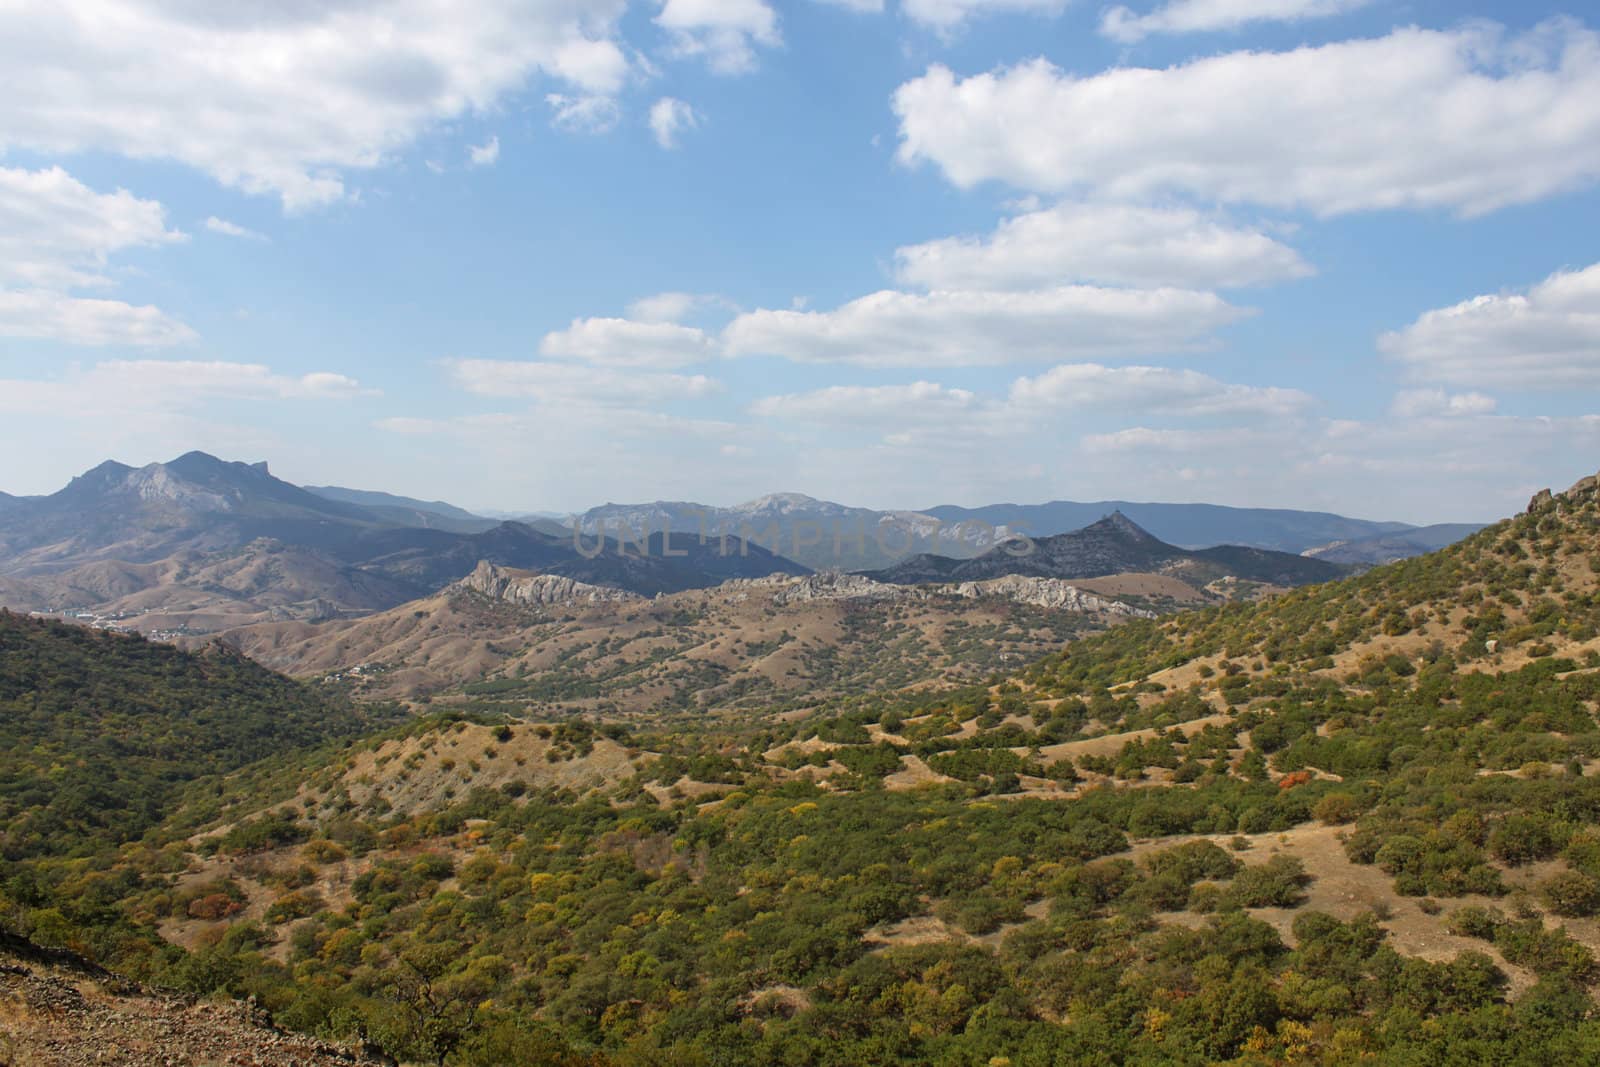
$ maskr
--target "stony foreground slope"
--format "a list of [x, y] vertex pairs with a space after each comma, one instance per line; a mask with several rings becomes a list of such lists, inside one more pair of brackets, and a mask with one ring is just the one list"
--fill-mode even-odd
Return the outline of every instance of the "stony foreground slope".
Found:
[[21, 938], [0, 931], [0, 1064], [18, 1067], [89, 1067], [94, 1064], [139, 1067], [375, 1067], [394, 1061], [371, 1057], [358, 1049], [276, 1029], [262, 1013], [242, 1004], [205, 1000], [152, 990], [118, 977], [67, 952], [46, 950]]

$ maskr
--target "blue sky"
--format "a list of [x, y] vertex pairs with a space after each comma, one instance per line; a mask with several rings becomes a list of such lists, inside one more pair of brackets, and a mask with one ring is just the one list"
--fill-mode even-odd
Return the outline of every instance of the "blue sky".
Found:
[[720, 505], [785, 489], [876, 507], [1111, 497], [1307, 507], [1416, 522], [1494, 518], [1600, 467], [1600, 25], [1577, 5], [1306, 0], [1141, 0], [1126, 7], [1042, 0], [483, 0], [469, 9], [422, 0], [210, 6], [195, 0], [67, 0], [0, 11], [0, 61], [20, 90], [0, 103], [0, 490], [46, 493], [105, 457], [141, 464], [199, 447], [233, 459], [268, 459], [281, 477], [402, 492], [487, 509], [575, 509], [606, 501], [686, 497]]

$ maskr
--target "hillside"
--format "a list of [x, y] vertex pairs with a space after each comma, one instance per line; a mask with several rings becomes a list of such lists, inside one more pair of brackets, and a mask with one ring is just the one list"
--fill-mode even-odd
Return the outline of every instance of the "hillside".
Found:
[[524, 573], [484, 562], [474, 573], [438, 595], [363, 619], [319, 624], [270, 624], [231, 630], [219, 639], [272, 668], [302, 678], [335, 677], [363, 696], [402, 697], [455, 694], [478, 706], [527, 711], [700, 712], [823, 700], [857, 692], [970, 681], [1035, 658], [1075, 635], [1149, 611], [1059, 583], [1026, 579], [912, 590], [837, 573], [799, 578], [779, 574], [649, 599], [553, 575]]
[[361, 490], [335, 486], [305, 486], [306, 491], [327, 499], [355, 505], [395, 525], [445, 529], [465, 533], [481, 532], [498, 525], [498, 520], [481, 516], [442, 501], [426, 501], [379, 491]]
[[0, 718], [8, 742], [0, 766], [0, 854], [9, 859], [112, 845], [134, 838], [160, 820], [181, 784], [205, 775], [223, 773], [276, 754], [352, 736], [372, 726], [375, 713], [280, 677], [237, 655], [219, 650], [196, 656], [138, 638], [0, 613]]
[[0, 930], [0, 1062], [31, 1067], [75, 1067], [111, 1063], [180, 1065], [198, 1067], [224, 1063], [241, 1067], [274, 1067], [291, 1063], [301, 1067], [380, 1067], [385, 1061], [350, 1046], [289, 1033], [272, 1026], [259, 1010], [141, 987], [68, 951], [47, 949]]
[[1279, 552], [1234, 545], [1226, 545], [1190, 551], [1160, 541], [1119, 511], [1072, 533], [1008, 543], [969, 560], [923, 554], [869, 575], [881, 581], [903, 584], [948, 581], [990, 580], [1009, 575], [1074, 580], [1126, 573], [1156, 573], [1172, 575], [1198, 587], [1226, 578], [1277, 586], [1292, 586], [1331, 580], [1347, 572], [1336, 564]]

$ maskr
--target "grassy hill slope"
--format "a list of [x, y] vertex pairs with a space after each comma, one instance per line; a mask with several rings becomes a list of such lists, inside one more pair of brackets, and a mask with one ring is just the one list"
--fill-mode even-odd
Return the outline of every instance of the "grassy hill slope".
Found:
[[7, 743], [0, 761], [0, 851], [7, 859], [105, 848], [134, 838], [162, 819], [181, 784], [288, 751], [355, 735], [370, 727], [374, 714], [274, 674], [237, 654], [221, 651], [195, 655], [133, 637], [0, 612], [0, 719]]

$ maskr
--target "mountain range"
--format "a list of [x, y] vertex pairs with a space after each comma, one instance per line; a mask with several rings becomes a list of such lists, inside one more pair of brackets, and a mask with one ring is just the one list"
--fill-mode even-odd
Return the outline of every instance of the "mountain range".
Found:
[[1254, 547], [1229, 545], [1191, 551], [1163, 542], [1118, 511], [1078, 531], [1001, 545], [975, 558], [965, 560], [928, 554], [918, 555], [870, 575], [877, 580], [898, 584], [989, 580], [1009, 575], [1070, 580], [1130, 573], [1154, 573], [1174, 576], [1198, 587], [1226, 578], [1279, 586], [1295, 586], [1334, 579], [1348, 572], [1349, 568], [1328, 561]]
[[[501, 521], [447, 503], [339, 486], [300, 487], [273, 476], [266, 463], [239, 463], [192, 451], [169, 462], [136, 467], [108, 460], [46, 496], [0, 496], [0, 606], [79, 614], [146, 631], [208, 632], [277, 619], [311, 620], [366, 615], [431, 595], [484, 562], [547, 573], [646, 596], [714, 586], [729, 579], [830, 570], [869, 572], [891, 583], [990, 579], [1010, 575], [1069, 579], [1128, 572], [1171, 574], [1199, 587], [1224, 575], [1281, 586], [1328, 579], [1345, 563], [1364, 565], [1432, 549], [1473, 529], [1469, 526], [1419, 528], [1317, 513], [1186, 504], [1075, 503], [975, 508], [937, 507], [923, 512], [852, 507], [793, 493], [774, 494], [728, 508], [668, 501], [595, 507], [563, 524], [547, 517]], [[1004, 541], [1031, 536], [1037, 551], [1020, 559]], [[1097, 524], [1109, 514], [1139, 533]]]
[[1306, 550], [1303, 554], [1331, 562], [1373, 566], [1413, 557], [1442, 549], [1463, 539], [1483, 528], [1477, 524], [1437, 524], [1428, 526], [1340, 541]]
[[[778, 493], [726, 508], [679, 501], [602, 505], [572, 519], [584, 532], [650, 529], [742, 535], [816, 570], [875, 571], [920, 554], [963, 559], [981, 555], [1011, 536], [1050, 537], [1080, 529], [1117, 512], [1172, 545], [1193, 549], [1228, 544], [1292, 553], [1364, 543], [1372, 538], [1397, 538], [1391, 549], [1402, 552], [1420, 528], [1404, 523], [1353, 519], [1329, 513], [1202, 504], [1057, 501], [1034, 505], [1001, 504], [972, 508], [943, 505], [916, 511], [851, 507], [795, 493]], [[1455, 540], [1482, 527], [1475, 525], [1426, 528], [1431, 531], [1456, 530]], [[1421, 538], [1439, 548], [1438, 538], [1429, 533]], [[1337, 562], [1365, 562], [1362, 557]]]
[[1271, 508], [1243, 508], [1201, 503], [1144, 503], [1121, 500], [1089, 502], [1057, 501], [1034, 505], [999, 504], [973, 508], [942, 506], [927, 509], [925, 513], [945, 523], [974, 522], [996, 525], [1003, 523], [1020, 528], [1032, 537], [1045, 537], [1080, 529], [1112, 513], [1120, 513], [1156, 537], [1171, 544], [1190, 549], [1229, 544], [1297, 553], [1336, 541], [1350, 541], [1382, 535], [1403, 534], [1417, 528], [1400, 522], [1354, 519], [1330, 513]]
[[10, 499], [0, 513], [0, 603], [28, 610], [77, 609], [142, 629], [215, 629], [271, 618], [322, 618], [369, 613], [421, 597], [471, 572], [480, 561], [545, 571], [647, 595], [717, 584], [727, 578], [806, 573], [806, 569], [759, 547], [731, 539], [727, 547], [680, 535], [668, 542], [659, 534], [635, 545], [587, 539], [515, 522], [472, 522], [448, 513], [426, 526], [411, 512], [437, 513], [391, 497], [365, 504], [292, 485], [272, 475], [265, 464], [228, 462], [193, 451], [172, 461], [135, 468], [112, 462], [101, 464], [50, 496]]

